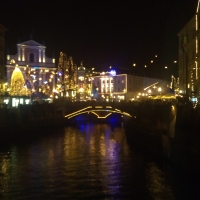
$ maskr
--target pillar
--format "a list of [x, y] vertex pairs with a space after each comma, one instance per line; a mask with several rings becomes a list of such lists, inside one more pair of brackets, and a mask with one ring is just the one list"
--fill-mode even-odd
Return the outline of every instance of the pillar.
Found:
[[22, 48], [22, 61], [25, 61], [25, 55], [24, 50], [26, 49]]
[[45, 49], [43, 49], [43, 63], [45, 63]]
[[39, 49], [39, 62], [41, 62], [41, 49]]
[[18, 46], [18, 61], [21, 61], [21, 48], [22, 47]]

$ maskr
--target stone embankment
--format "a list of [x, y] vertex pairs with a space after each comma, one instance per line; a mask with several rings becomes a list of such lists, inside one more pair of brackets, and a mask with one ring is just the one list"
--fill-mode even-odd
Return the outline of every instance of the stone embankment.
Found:
[[136, 114], [127, 124], [126, 129], [126, 133], [128, 140], [136, 145], [140, 148], [148, 152], [152, 155], [167, 158], [172, 164], [176, 166], [180, 169], [185, 168], [199, 172], [200, 166], [200, 136], [199, 132], [200, 118], [200, 107], [194, 108], [190, 105], [184, 105], [162, 104], [158, 105], [154, 104], [139, 104], [137, 110]]
[[[171, 103], [161, 104], [154, 104], [146, 102], [136, 104], [129, 103], [117, 104], [112, 104], [117, 108], [124, 110], [130, 113], [133, 117], [126, 123], [126, 131], [127, 139], [141, 148], [153, 154], [167, 158], [177, 165], [191, 167], [196, 169], [200, 169], [200, 136], [199, 132], [200, 118], [200, 107], [196, 106], [195, 110], [191, 105], [176, 105]], [[64, 117], [68, 113], [73, 111], [72, 107], [75, 106], [77, 110], [79, 106], [84, 106], [79, 103], [74, 105], [61, 103], [53, 104], [22, 105], [17, 108], [12, 108], [8, 109], [3, 107], [0, 108], [0, 139], [7, 139], [5, 140], [37, 134], [41, 130], [45, 131], [50, 128], [64, 127], [68, 123]]]
[[159, 157], [164, 155], [166, 157], [170, 157], [171, 146], [170, 144], [172, 139], [174, 138], [175, 130], [176, 108], [174, 105], [169, 103], [165, 104], [140, 103], [136, 109], [135, 114], [131, 120], [127, 123], [126, 130], [126, 134], [129, 141], [139, 146], [144, 150]]
[[21, 105], [17, 108], [1, 108], [0, 111], [0, 138], [8, 140], [9, 139], [13, 139], [23, 135], [37, 134], [38, 130], [43, 130], [55, 127], [64, 126], [66, 122], [64, 116], [64, 109], [61, 107], [59, 107], [54, 104], [38, 104], [36, 105]]
[[176, 120], [175, 131], [176, 129], [174, 140], [173, 139], [172, 159], [173, 163], [180, 168], [188, 168], [189, 170], [199, 174], [200, 176], [200, 105], [193, 109], [192, 105], [179, 105], [181, 106], [177, 106], [177, 111]]

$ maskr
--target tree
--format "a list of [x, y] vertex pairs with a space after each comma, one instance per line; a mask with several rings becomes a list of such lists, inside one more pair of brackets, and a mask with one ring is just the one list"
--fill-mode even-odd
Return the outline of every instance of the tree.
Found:
[[30, 95], [30, 91], [29, 90], [25, 85], [25, 83], [23, 75], [21, 71], [18, 67], [15, 67], [15, 69], [12, 74], [11, 81], [11, 85], [9, 94], [12, 96], [28, 96]]

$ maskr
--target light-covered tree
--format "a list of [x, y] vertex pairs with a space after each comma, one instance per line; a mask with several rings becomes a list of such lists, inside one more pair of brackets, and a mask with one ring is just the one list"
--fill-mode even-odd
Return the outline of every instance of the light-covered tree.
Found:
[[25, 85], [25, 83], [23, 75], [21, 71], [18, 67], [15, 67], [15, 69], [12, 74], [11, 81], [10, 92], [8, 93], [12, 96], [29, 96], [31, 94], [29, 90]]

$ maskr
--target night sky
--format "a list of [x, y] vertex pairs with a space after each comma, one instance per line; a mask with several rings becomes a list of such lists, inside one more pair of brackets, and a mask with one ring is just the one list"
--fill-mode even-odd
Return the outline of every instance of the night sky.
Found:
[[[66, 52], [67, 56], [72, 56], [75, 64], [79, 65], [82, 60], [85, 67], [90, 68], [95, 67], [96, 71], [101, 70], [107, 71], [110, 65], [116, 70], [133, 70], [138, 73], [150, 76], [155, 75], [159, 77], [160, 73], [178, 75], [178, 64], [173, 64], [173, 60], [178, 60], [178, 33], [183, 27], [192, 17], [195, 13], [197, 0], [105, 0], [54, 0], [50, 1], [28, 0], [24, 1], [20, 0], [0, 0], [0, 23], [4, 25], [8, 30], [6, 37], [6, 45], [10, 54], [15, 54], [17, 50], [15, 45], [19, 42], [23, 42], [31, 39], [31, 35], [34, 40], [46, 46], [46, 53], [49, 58], [55, 55], [56, 60], [58, 61], [60, 51]], [[155, 63], [150, 65], [150, 60], [154, 59], [154, 55], [159, 55]], [[168, 66], [168, 72], [164, 71], [164, 66]], [[133, 68], [133, 63], [138, 64]], [[147, 68], [143, 67], [147, 64]]]

